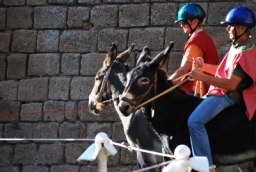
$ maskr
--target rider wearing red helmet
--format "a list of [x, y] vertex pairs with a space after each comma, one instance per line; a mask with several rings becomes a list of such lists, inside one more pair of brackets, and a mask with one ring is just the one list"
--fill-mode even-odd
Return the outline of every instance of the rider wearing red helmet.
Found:
[[[219, 64], [218, 54], [217, 53], [216, 48], [213, 41], [210, 36], [205, 33], [202, 28], [202, 23], [205, 17], [205, 13], [203, 9], [200, 5], [193, 3], [187, 3], [181, 7], [178, 13], [178, 19], [174, 22], [178, 22], [183, 29], [185, 33], [189, 35], [188, 39], [184, 47], [184, 54], [182, 60], [181, 65], [167, 80], [174, 80], [186, 74], [191, 71], [192, 67], [193, 59], [197, 57], [203, 57], [204, 62], [215, 65]], [[194, 94], [194, 90], [198, 94], [202, 93], [204, 95], [207, 91], [210, 86], [205, 84], [201, 85], [201, 91], [198, 83], [197, 88], [195, 82], [188, 82], [181, 88], [188, 94]], [[175, 82], [179, 82], [179, 80]]]
[[[219, 65], [215, 67], [215, 76], [206, 75], [204, 72], [210, 68], [213, 69], [214, 65], [204, 64], [203, 63], [202, 70], [193, 70], [190, 75], [191, 78], [202, 81], [211, 85], [207, 94], [207, 96], [192, 113], [188, 120], [188, 124], [194, 156], [205, 156], [209, 159], [209, 164], [212, 165], [212, 157], [207, 132], [204, 125], [213, 118], [221, 111], [225, 108], [232, 105], [240, 103], [245, 103], [247, 110], [246, 114], [249, 120], [251, 120], [256, 110], [256, 102], [255, 104], [256, 96], [256, 47], [253, 42], [250, 35], [250, 31], [256, 24], [255, 15], [251, 10], [245, 7], [239, 6], [229, 11], [225, 19], [220, 24], [226, 24], [229, 37], [232, 41], [231, 47]], [[199, 67], [199, 62], [194, 60], [193, 65], [195, 68]]]

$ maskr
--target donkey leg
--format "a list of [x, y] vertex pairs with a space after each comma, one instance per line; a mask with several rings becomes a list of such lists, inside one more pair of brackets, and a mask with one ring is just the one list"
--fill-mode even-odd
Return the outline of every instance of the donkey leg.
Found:
[[[146, 153], [142, 153], [142, 156], [144, 160], [144, 164], [143, 168], [149, 167], [153, 166], [157, 164], [157, 160], [155, 155], [150, 154]], [[159, 172], [162, 170], [160, 169], [162, 168], [159, 167], [149, 170], [149, 172]]]

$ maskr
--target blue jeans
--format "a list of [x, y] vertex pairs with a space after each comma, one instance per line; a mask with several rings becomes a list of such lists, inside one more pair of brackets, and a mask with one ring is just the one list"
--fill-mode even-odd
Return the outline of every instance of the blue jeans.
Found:
[[234, 102], [228, 98], [226, 94], [222, 96], [210, 96], [204, 99], [192, 113], [189, 118], [188, 121], [188, 126], [190, 134], [190, 138], [192, 147], [193, 156], [204, 156], [208, 157], [209, 165], [213, 165], [212, 156], [207, 132], [205, 128], [205, 124], [213, 118], [220, 112], [225, 108], [234, 104]]

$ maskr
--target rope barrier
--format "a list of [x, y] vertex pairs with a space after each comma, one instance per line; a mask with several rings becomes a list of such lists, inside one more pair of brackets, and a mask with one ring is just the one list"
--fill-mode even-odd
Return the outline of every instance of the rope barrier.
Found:
[[[90, 141], [92, 142], [96, 140], [94, 139], [90, 139], [72, 138], [52, 138], [0, 138], [0, 141]], [[117, 146], [125, 148], [131, 151], [132, 150], [147, 153], [159, 156], [163, 156], [168, 157], [172, 159], [176, 158], [174, 156], [174, 155], [165, 154], [153, 151], [151, 151], [130, 146], [127, 144], [123, 142], [121, 144], [119, 143], [114, 142], [111, 140], [110, 139], [110, 143]], [[137, 170], [133, 171], [134, 172], [139, 172], [146, 171], [151, 169], [158, 168], [162, 166], [166, 165], [176, 160], [171, 160], [169, 161], [160, 163], [152, 166]]]
[[0, 138], [0, 141], [94, 141], [94, 139], [89, 139], [73, 138], [62, 138], [58, 139], [50, 138]]
[[171, 158], [175, 158], [174, 155], [165, 154], [153, 151], [151, 151], [143, 149], [135, 148], [137, 147], [128, 146], [123, 143], [121, 144], [111, 141], [112, 144], [118, 146], [125, 148], [127, 148], [129, 150], [133, 150], [137, 151], [151, 154], [155, 155], [168, 157]]

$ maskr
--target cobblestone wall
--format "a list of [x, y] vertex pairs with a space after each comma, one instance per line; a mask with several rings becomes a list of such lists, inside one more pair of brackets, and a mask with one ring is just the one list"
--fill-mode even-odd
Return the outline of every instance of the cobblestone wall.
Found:
[[[120, 52], [126, 49], [131, 43], [135, 43], [135, 53], [140, 52], [145, 45], [152, 49], [154, 54], [165, 48], [171, 40], [175, 44], [169, 65], [171, 73], [179, 66], [186, 37], [182, 30], [174, 23], [179, 7], [184, 4], [185, 0], [92, 0], [0, 0], [0, 137], [9, 138], [92, 138], [100, 131], [106, 132], [115, 142], [125, 141], [122, 126], [118, 117], [113, 108], [107, 109], [101, 117], [92, 116], [88, 111], [87, 103], [88, 97], [94, 82], [94, 75], [101, 66], [104, 57], [112, 42], [116, 43]], [[89, 146], [92, 142], [27, 142], [0, 142], [0, 172], [56, 172], [63, 171], [82, 172], [97, 171], [96, 162], [79, 162], [75, 161], [85, 149]], [[256, 0], [236, 0], [224, 1], [198, 0], [197, 2], [206, 10], [207, 17], [204, 23], [204, 30], [212, 36], [217, 47], [220, 60], [231, 45], [225, 28], [219, 24], [229, 10], [238, 5], [243, 5], [249, 7], [256, 12]], [[115, 172], [135, 170], [136, 157], [135, 153], [118, 147], [118, 154], [109, 158], [109, 171]], [[255, 28], [252, 35], [255, 40], [256, 33]], [[135, 63], [131, 59], [129, 64]]]

